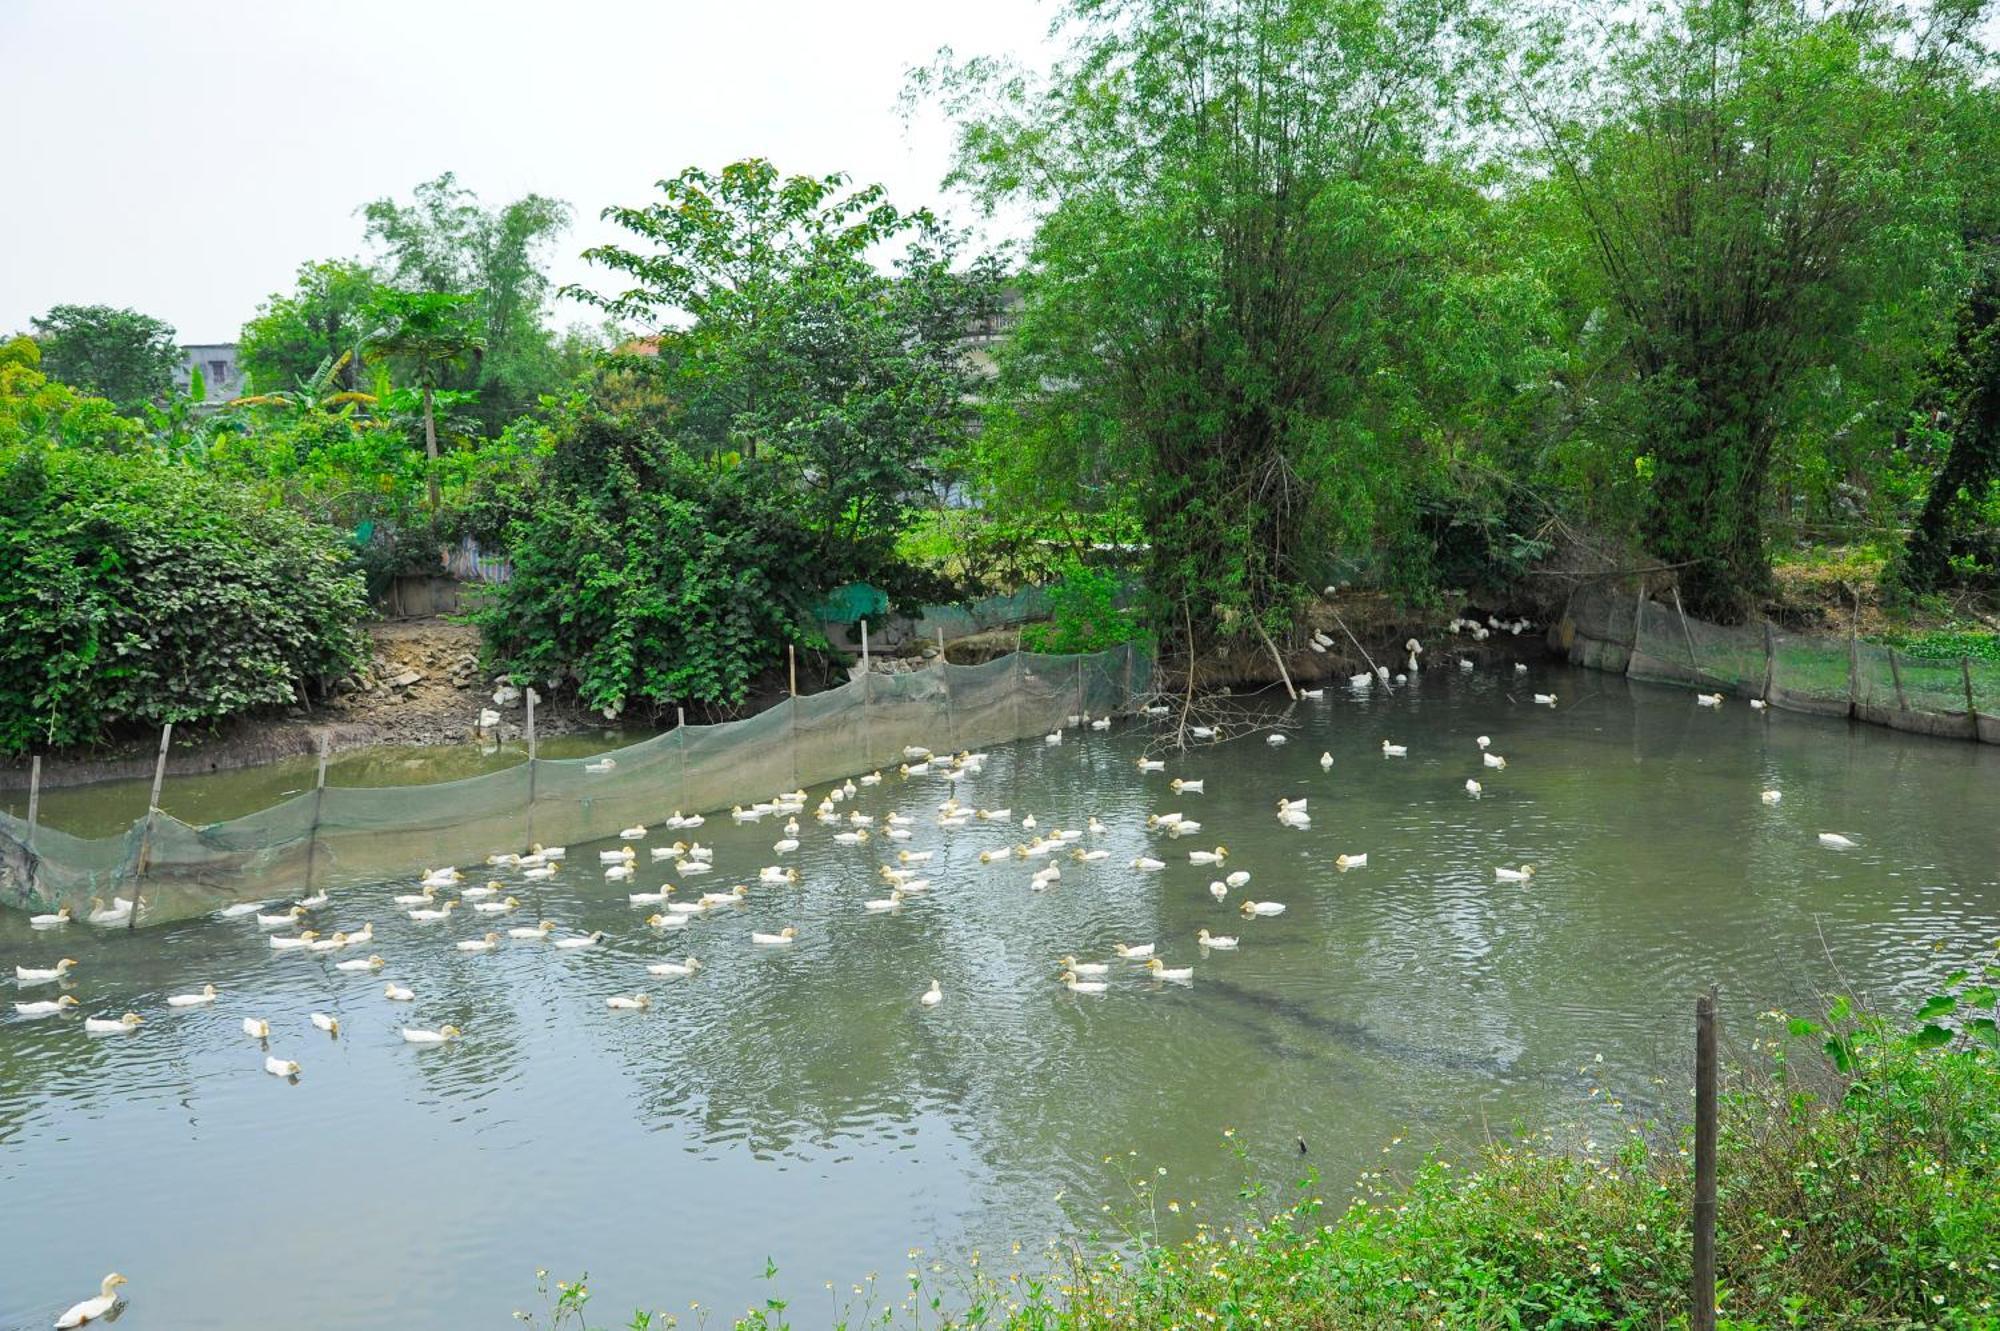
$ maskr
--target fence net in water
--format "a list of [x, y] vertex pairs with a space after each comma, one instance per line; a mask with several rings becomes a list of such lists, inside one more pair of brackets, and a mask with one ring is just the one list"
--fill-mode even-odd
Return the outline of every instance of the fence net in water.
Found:
[[1973, 658], [1942, 660], [1916, 657], [1879, 644], [1788, 634], [1767, 623], [1733, 627], [1712, 625], [1685, 618], [1676, 608], [1645, 601], [1638, 603], [1629, 677], [1655, 682], [1678, 683], [1765, 699], [1772, 707], [1821, 715], [1847, 716], [1913, 733], [2000, 743], [2000, 664]]
[[623, 828], [680, 813], [706, 812], [901, 763], [906, 745], [951, 752], [1047, 733], [1074, 714], [1122, 711], [1151, 690], [1154, 662], [1145, 650], [1127, 644], [1098, 654], [1063, 656], [1018, 652], [975, 667], [941, 663], [902, 674], [870, 673], [825, 693], [795, 698], [749, 718], [713, 725], [690, 725], [589, 759], [537, 759], [500, 771], [448, 783], [392, 788], [323, 787], [253, 814], [197, 827], [160, 812], [113, 837], [81, 838], [0, 812], [0, 905], [43, 911], [65, 903], [82, 919], [94, 904], [140, 893], [142, 923], [185, 918], [234, 902], [302, 894], [307, 889], [409, 874], [420, 868], [476, 863], [490, 853], [611, 838]]

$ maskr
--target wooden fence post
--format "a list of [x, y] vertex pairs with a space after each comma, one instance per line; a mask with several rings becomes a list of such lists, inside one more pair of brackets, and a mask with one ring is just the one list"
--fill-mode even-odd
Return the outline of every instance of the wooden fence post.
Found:
[[[42, 816], [42, 755], [37, 752], [28, 764], [28, 900], [38, 899], [42, 874], [42, 858], [34, 852], [34, 828]], [[1969, 676], [1966, 685], [1966, 697], [1972, 696], [1972, 683]], [[1972, 733], [1978, 733], [1978, 720], [1972, 723]]]
[[305, 873], [305, 896], [312, 896], [315, 873], [317, 830], [320, 824], [329, 751], [329, 737], [323, 732], [319, 736], [317, 765], [312, 816], [308, 836], [308, 855]]
[[1715, 996], [1713, 989], [1696, 1000], [1695, 1119], [1695, 1175], [1693, 1209], [1693, 1264], [1690, 1331], [1714, 1331], [1716, 1323], [1715, 1298], [1716, 1281], [1714, 1235], [1716, 1214], [1717, 1090], [1717, 1054]]
[[860, 621], [861, 643], [861, 675], [864, 741], [864, 766], [872, 768], [874, 764], [872, 744], [872, 718], [870, 709], [871, 692], [868, 623], [865, 618]]
[[795, 790], [799, 784], [797, 700], [796, 673], [796, 653], [795, 644], [788, 643], [789, 682], [788, 725], [790, 736], [792, 786]]
[[136, 922], [140, 912], [142, 884], [148, 864], [151, 839], [156, 820], [173, 725], [171, 721], [164, 724], [145, 822], [133, 877], [133, 899], [128, 921], [128, 931], [136, 928]]
[[1766, 668], [1761, 696], [1768, 704], [1774, 683], [1775, 652], [1774, 629], [1768, 617], [1764, 622], [1764, 633], [1766, 657]]
[[1690, 628], [1678, 592], [1678, 588], [1676, 584], [1671, 590], [1679, 619], [1683, 630], [1689, 653], [1694, 686], [1699, 688], [1706, 677], [1702, 669]]
[[524, 691], [526, 739], [528, 752], [528, 760], [526, 812], [527, 844], [532, 848], [534, 844], [534, 812], [537, 793], [537, 765], [538, 749], [535, 710], [537, 695], [533, 686], [527, 686]]
[[1888, 650], [1889, 662], [1894, 686], [1898, 702], [1899, 710], [1905, 712], [1909, 710], [1901, 678], [1897, 655], [1892, 645]]
[[[1958, 661], [1958, 676], [1966, 682], [1966, 721], [1972, 725], [1972, 737], [1977, 740], [1980, 735], [1980, 705], [1972, 697], [1972, 658], [1963, 655]], [[30, 809], [35, 809], [31, 802]], [[31, 820], [30, 827], [35, 827]]]
[[684, 707], [676, 706], [676, 732], [680, 762], [680, 789], [681, 799], [677, 813], [684, 813], [688, 806], [687, 765], [685, 723]]
[[1855, 607], [1850, 623], [1850, 639], [1849, 712], [1850, 718], [1857, 714], [1858, 703], [1859, 665], [1858, 640], [1858, 620], [1859, 602], [1857, 593], [1855, 600]]

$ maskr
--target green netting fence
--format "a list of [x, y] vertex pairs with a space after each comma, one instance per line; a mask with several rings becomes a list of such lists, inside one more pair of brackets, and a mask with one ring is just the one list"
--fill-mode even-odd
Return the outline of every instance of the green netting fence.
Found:
[[394, 788], [321, 787], [254, 814], [196, 827], [159, 811], [116, 836], [83, 839], [0, 811], [0, 906], [48, 911], [67, 903], [80, 919], [96, 901], [138, 895], [148, 924], [205, 913], [222, 905], [413, 873], [417, 869], [478, 862], [492, 852], [613, 838], [621, 828], [681, 813], [707, 812], [899, 763], [909, 744], [948, 753], [1045, 733], [1079, 712], [1100, 715], [1124, 710], [1151, 690], [1154, 662], [1146, 650], [1127, 644], [1098, 654], [1062, 656], [1017, 652], [978, 666], [938, 662], [903, 674], [866, 673], [834, 690], [785, 701], [757, 715], [716, 725], [689, 725], [589, 759], [533, 759], [501, 771], [448, 783]]
[[1685, 617], [1676, 607], [1642, 600], [1637, 605], [1628, 676], [1652, 682], [1677, 683], [1766, 700], [1772, 707], [1827, 716], [1847, 716], [1913, 733], [2000, 743], [2000, 664], [1969, 657], [1950, 660], [1919, 658], [1876, 643], [1787, 633], [1768, 623], [1731, 627], [1708, 624]]

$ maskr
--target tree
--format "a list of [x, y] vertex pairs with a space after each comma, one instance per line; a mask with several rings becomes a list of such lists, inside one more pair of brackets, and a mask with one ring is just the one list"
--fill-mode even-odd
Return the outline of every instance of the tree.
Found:
[[144, 441], [139, 422], [119, 414], [111, 403], [49, 379], [41, 370], [41, 348], [35, 340], [24, 335], [0, 344], [0, 447], [27, 444], [117, 451]]
[[441, 503], [435, 470], [438, 457], [435, 411], [436, 393], [450, 371], [476, 362], [486, 344], [469, 297], [436, 292], [383, 291], [370, 303], [368, 315], [378, 330], [368, 340], [369, 350], [402, 362], [421, 392], [426, 455], [432, 469], [428, 488], [430, 512], [435, 516]]
[[1505, 261], [1487, 201], [1451, 135], [1463, 116], [1464, 63], [1483, 54], [1470, 0], [1073, 0], [1063, 13], [1070, 47], [1044, 80], [986, 61], [942, 65], [919, 76], [914, 92], [939, 96], [960, 123], [954, 179], [985, 205], [1028, 205], [1038, 219], [1021, 286], [1024, 302], [981, 443], [1000, 502], [1137, 510], [1148, 548], [1146, 613], [1165, 641], [1191, 649], [1288, 628], [1307, 589], [1332, 579], [1334, 557], [1398, 527], [1413, 469], [1437, 446], [1475, 431], [1481, 401], [1507, 406], [1521, 327], [1536, 321], [1531, 285]]
[[242, 328], [238, 357], [254, 393], [280, 392], [312, 376], [327, 362], [339, 362], [338, 388], [347, 391], [360, 390], [360, 351], [370, 328], [365, 314], [379, 284], [372, 266], [355, 261], [333, 260], [301, 264], [293, 293], [274, 293]]
[[134, 310], [106, 306], [61, 304], [30, 322], [41, 348], [43, 372], [51, 378], [108, 401], [125, 414], [135, 413], [142, 405], [164, 397], [171, 386], [173, 373], [183, 360], [173, 326]]
[[478, 415], [491, 432], [561, 383], [564, 367], [544, 318], [550, 283], [545, 267], [548, 248], [570, 223], [570, 208], [562, 201], [531, 193], [499, 208], [487, 208], [448, 171], [416, 188], [410, 205], [383, 197], [364, 207], [368, 238], [382, 248], [386, 281], [405, 290], [446, 293], [471, 297], [487, 342], [487, 354], [440, 386], [480, 392]]
[[1568, 33], [1543, 45], [1527, 65], [1543, 159], [1567, 192], [1599, 296], [1631, 378], [1625, 408], [1651, 488], [1642, 531], [1656, 556], [1679, 567], [1689, 612], [1727, 621], [1743, 618], [1768, 587], [1764, 524], [1774, 457], [1815, 422], [1871, 415], [1887, 429], [1879, 404], [1907, 402], [1913, 347], [1941, 313], [1934, 294], [1958, 286], [1952, 141], [1940, 118], [1938, 91], [1961, 80], [1972, 34], [1962, 21], [1979, 6], [1940, 6], [1929, 22], [1878, 0], [1691, 0], [1647, 9], [1634, 19], [1587, 31], [1591, 52], [1562, 49]]
[[[741, 459], [783, 472], [791, 486], [810, 500], [806, 516], [823, 567], [893, 577], [894, 545], [911, 499], [936, 477], [944, 458], [967, 443], [980, 376], [963, 349], [965, 336], [996, 304], [1000, 274], [990, 258], [957, 266], [961, 240], [928, 212], [900, 212], [877, 185], [852, 190], [843, 176], [784, 176], [768, 161], [750, 158], [714, 173], [691, 167], [659, 185], [663, 198], [644, 206], [610, 208], [605, 212], [640, 244], [594, 247], [585, 257], [628, 280], [615, 295], [575, 289], [568, 293], [617, 317], [661, 329], [628, 364], [648, 371], [670, 404], [670, 431], [688, 452], [713, 459]], [[874, 266], [871, 254], [892, 247], [900, 252], [888, 271]]]

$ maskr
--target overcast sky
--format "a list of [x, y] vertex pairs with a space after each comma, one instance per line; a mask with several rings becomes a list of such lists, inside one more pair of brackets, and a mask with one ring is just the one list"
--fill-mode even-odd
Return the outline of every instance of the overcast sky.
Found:
[[134, 0], [0, 0], [0, 88], [5, 88], [6, 197], [0, 222], [0, 335], [60, 302], [127, 305], [172, 322], [184, 342], [235, 341], [242, 322], [305, 261], [362, 252], [360, 205], [451, 169], [489, 205], [533, 190], [569, 201], [578, 220], [556, 250], [556, 282], [588, 277], [576, 253], [607, 234], [595, 215], [605, 204], [645, 202], [656, 180], [692, 163], [712, 167], [749, 155], [768, 156], [787, 172], [845, 171], [858, 182], [882, 181], [901, 205], [937, 204], [949, 138], [936, 124], [906, 129], [895, 106], [905, 70], [947, 45], [960, 52], [1045, 58], [1048, 0], [562, 0], [347, 0], [332, 7], [285, 0], [210, 0], [190, 5]]

